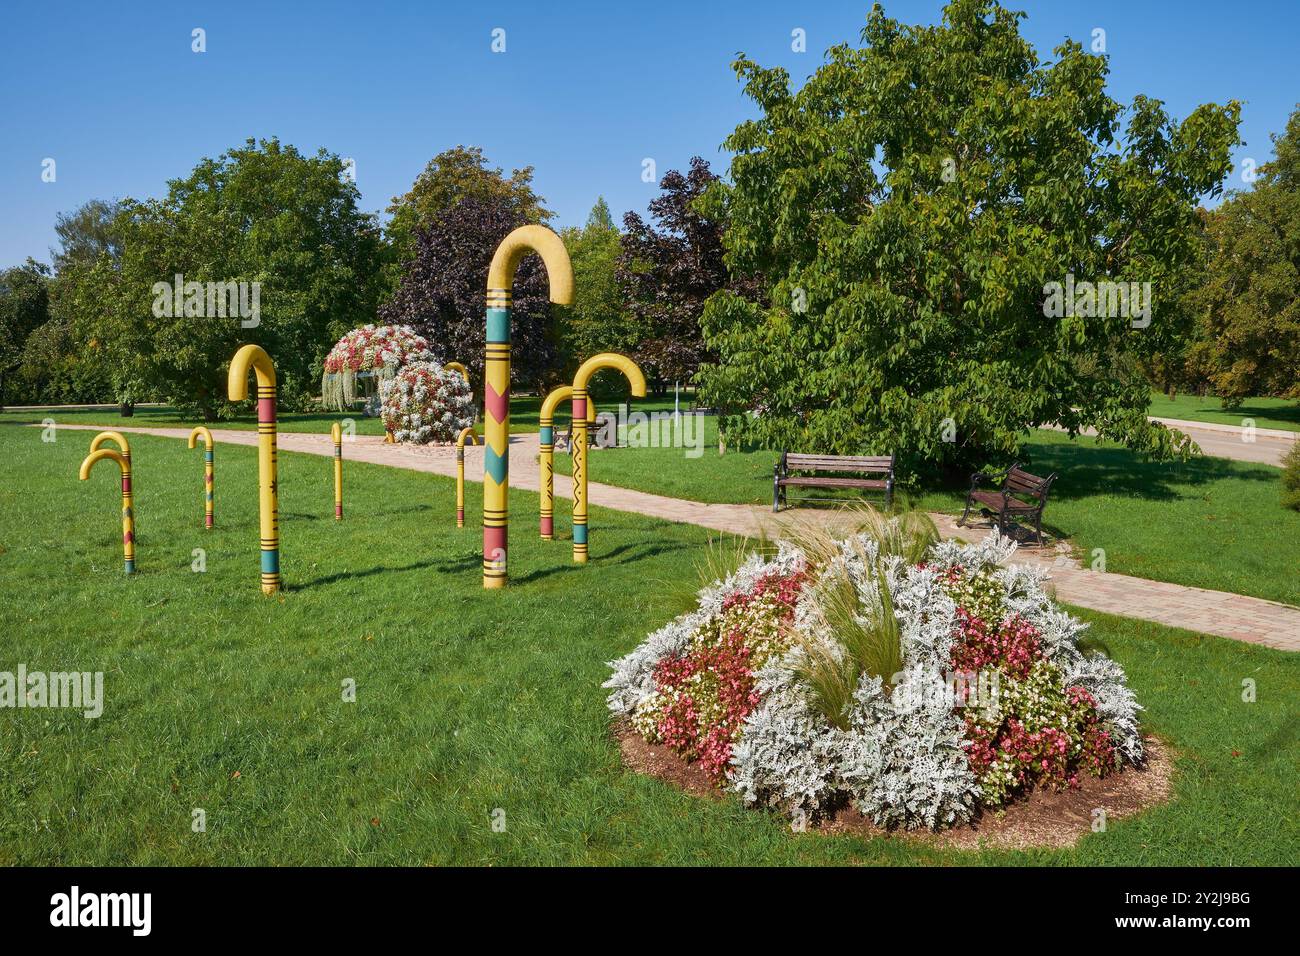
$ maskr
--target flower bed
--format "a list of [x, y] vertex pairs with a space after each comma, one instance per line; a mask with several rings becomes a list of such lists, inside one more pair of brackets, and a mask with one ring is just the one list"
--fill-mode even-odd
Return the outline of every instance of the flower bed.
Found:
[[473, 424], [475, 412], [473, 394], [464, 376], [431, 362], [417, 361], [401, 367], [390, 381], [385, 382], [381, 390], [381, 412], [385, 428], [392, 432], [396, 441], [421, 444], [433, 442], [452, 443], [462, 429]]
[[[996, 537], [974, 546], [946, 540], [931, 547], [922, 562], [909, 561], [865, 534], [850, 537], [816, 558], [788, 543], [770, 560], [753, 556], [734, 574], [701, 592], [699, 606], [655, 632], [629, 655], [611, 664], [609, 707], [648, 742], [667, 746], [697, 765], [721, 788], [737, 792], [750, 804], [781, 809], [796, 819], [826, 815], [849, 803], [880, 826], [937, 829], [961, 823], [1037, 789], [1066, 790], [1144, 759], [1135, 700], [1117, 663], [1079, 648], [1085, 626], [1055, 606], [1042, 588], [1043, 572], [1022, 565], [1002, 566], [1016, 546]], [[846, 585], [855, 599], [849, 615], [831, 613]]]

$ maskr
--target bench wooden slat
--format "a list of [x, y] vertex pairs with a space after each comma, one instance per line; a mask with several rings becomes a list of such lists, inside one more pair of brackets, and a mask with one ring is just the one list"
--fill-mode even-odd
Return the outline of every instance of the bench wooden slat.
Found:
[[843, 477], [809, 477], [793, 476], [780, 479], [780, 484], [785, 485], [812, 487], [851, 487], [885, 489], [889, 483], [882, 479], [862, 479]]

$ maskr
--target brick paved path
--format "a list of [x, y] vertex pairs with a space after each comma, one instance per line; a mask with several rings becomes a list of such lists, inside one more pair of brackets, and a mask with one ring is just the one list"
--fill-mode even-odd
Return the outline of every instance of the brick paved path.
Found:
[[[1300, 608], [1247, 596], [1088, 570], [1058, 550], [1021, 548], [1014, 560], [1047, 566], [1059, 600], [1091, 609], [1292, 651], [1300, 651]], [[771, 538], [796, 523], [835, 521], [835, 512], [822, 509], [796, 509], [774, 516], [767, 507], [697, 503], [592, 482], [589, 486], [590, 504], [747, 536], [765, 531]], [[344, 458], [455, 477], [455, 448], [436, 446], [385, 445], [380, 437], [357, 436], [345, 446]], [[534, 491], [539, 488], [537, 433], [511, 436], [511, 487]], [[277, 438], [281, 450], [331, 456], [334, 448], [328, 434], [281, 432]], [[957, 528], [953, 516], [934, 514], [943, 535], [973, 540], [989, 531], [974, 528]], [[256, 446], [256, 431], [213, 429], [217, 442]], [[116, 426], [119, 431], [172, 438], [188, 438], [189, 429]], [[466, 479], [482, 481], [482, 446], [466, 447]], [[556, 498], [572, 498], [572, 484], [569, 476], [554, 475]], [[533, 514], [520, 514], [518, 520], [531, 531], [537, 522]], [[103, 426], [64, 424], [60, 429], [103, 430]], [[597, 470], [601, 452], [594, 452]]]

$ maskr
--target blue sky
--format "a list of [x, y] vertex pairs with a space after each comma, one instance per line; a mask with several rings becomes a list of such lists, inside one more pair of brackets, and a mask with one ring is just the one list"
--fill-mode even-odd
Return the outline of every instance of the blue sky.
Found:
[[[856, 39], [870, 3], [823, 0], [814, 3], [755, 0], [657, 0], [651, 3], [353, 3], [28, 3], [7, 8], [0, 43], [0, 74], [5, 104], [0, 125], [0, 267], [49, 256], [55, 215], [93, 198], [160, 196], [168, 180], [247, 138], [277, 136], [309, 153], [321, 146], [355, 160], [365, 209], [380, 212], [437, 152], [457, 144], [481, 145], [495, 166], [535, 166], [535, 184], [563, 225], [581, 223], [598, 195], [605, 195], [617, 219], [627, 208], [643, 211], [656, 189], [641, 180], [642, 159], [652, 157], [660, 174], [697, 154], [725, 166], [721, 140], [751, 111], [729, 66], [738, 50], [766, 65], [785, 65], [798, 82], [816, 69], [827, 46]], [[1044, 56], [1066, 36], [1090, 43], [1093, 28], [1104, 28], [1111, 61], [1111, 93], [1123, 102], [1140, 92], [1163, 99], [1179, 118], [1203, 101], [1244, 100], [1243, 145], [1234, 156], [1264, 162], [1271, 154], [1269, 134], [1281, 130], [1300, 95], [1293, 45], [1300, 32], [1300, 5], [1292, 2], [1023, 2], [1007, 4], [1030, 14], [1022, 28]], [[890, 0], [885, 10], [903, 22], [934, 22], [942, 3]], [[806, 30], [808, 53], [791, 52], [791, 30]], [[206, 30], [207, 53], [191, 52], [191, 30]], [[506, 30], [506, 53], [491, 52], [493, 28]], [[56, 182], [42, 182], [42, 160], [56, 160]]]

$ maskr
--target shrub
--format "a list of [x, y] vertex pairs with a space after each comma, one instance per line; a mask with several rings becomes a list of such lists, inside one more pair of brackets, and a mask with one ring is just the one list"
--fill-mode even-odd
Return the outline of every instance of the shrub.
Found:
[[1284, 507], [1294, 510], [1300, 510], [1300, 441], [1296, 441], [1283, 460], [1282, 486], [1283, 484], [1282, 501]]

